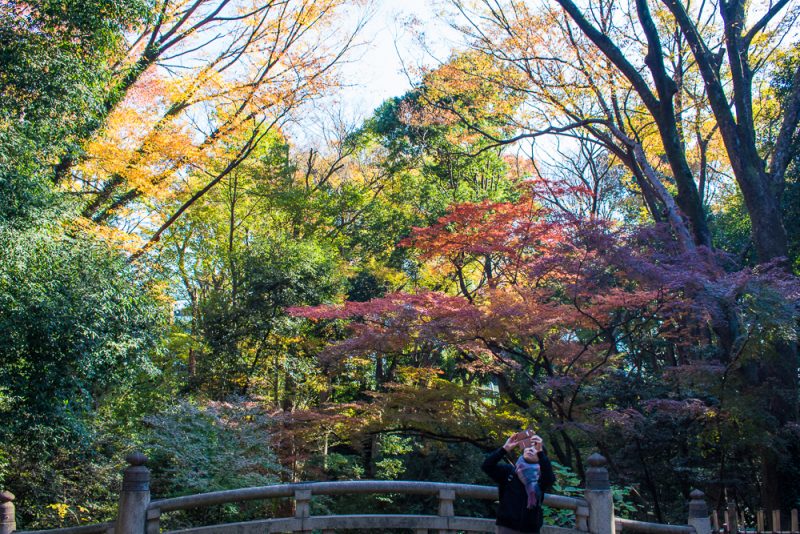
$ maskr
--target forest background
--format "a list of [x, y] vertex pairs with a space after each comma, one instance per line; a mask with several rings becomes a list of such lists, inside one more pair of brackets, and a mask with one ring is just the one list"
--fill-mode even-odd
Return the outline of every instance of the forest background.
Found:
[[[34, 529], [106, 520], [113, 515], [122, 457], [134, 448], [147, 453], [159, 497], [287, 481], [368, 478], [488, 483], [478, 468], [483, 454], [523, 427], [540, 431], [557, 466], [560, 493], [575, 492], [584, 474], [583, 459], [597, 449], [608, 458], [620, 514], [659, 521], [682, 522], [690, 489], [701, 488], [716, 508], [733, 499], [750, 515], [760, 506], [787, 510], [800, 504], [797, 341], [800, 257], [800, 57], [797, 1], [561, 0], [536, 2], [485, 0], [438, 2], [430, 10], [458, 36], [459, 45], [436, 63], [436, 48], [426, 49], [425, 21], [410, 21], [422, 45], [419, 57], [402, 57], [413, 86], [355, 122], [342, 119], [343, 64], [358, 67], [361, 33], [374, 5], [346, 0], [2, 0], [0, 15], [0, 486], [16, 494], [19, 529]], [[264, 515], [286, 504], [257, 503], [168, 518], [175, 525]], [[409, 513], [420, 505], [390, 495], [373, 501], [314, 501], [318, 508], [341, 511], [369, 506]], [[489, 512], [460, 502], [466, 515]], [[311, 136], [308, 117], [321, 117]]]

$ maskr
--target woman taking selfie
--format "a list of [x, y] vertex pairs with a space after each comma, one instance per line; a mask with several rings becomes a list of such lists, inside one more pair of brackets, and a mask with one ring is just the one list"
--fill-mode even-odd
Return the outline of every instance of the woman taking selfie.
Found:
[[[556, 480], [541, 438], [535, 435], [528, 437], [524, 432], [510, 437], [503, 446], [487, 456], [481, 467], [484, 472], [499, 485], [499, 504], [497, 509], [496, 534], [538, 533], [543, 523], [542, 503], [545, 491], [549, 491]], [[522, 453], [516, 461], [513, 460], [513, 451], [517, 446], [522, 446]], [[512, 463], [500, 463], [503, 458], [512, 458]]]

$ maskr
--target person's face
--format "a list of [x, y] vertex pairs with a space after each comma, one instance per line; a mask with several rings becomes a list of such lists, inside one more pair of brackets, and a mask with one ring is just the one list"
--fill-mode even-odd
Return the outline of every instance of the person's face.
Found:
[[538, 454], [536, 449], [534, 446], [530, 446], [523, 449], [523, 458], [526, 462], [531, 463], [538, 463]]

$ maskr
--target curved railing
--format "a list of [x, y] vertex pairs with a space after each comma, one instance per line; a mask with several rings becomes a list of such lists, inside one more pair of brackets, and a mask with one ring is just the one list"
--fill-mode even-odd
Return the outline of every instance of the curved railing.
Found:
[[[339, 529], [408, 529], [420, 533], [428, 530], [478, 532], [494, 532], [494, 519], [456, 516], [454, 512], [454, 501], [461, 498], [495, 501], [498, 497], [497, 487], [445, 483], [404, 481], [337, 481], [272, 485], [206, 493], [151, 501], [147, 509], [147, 534], [155, 534], [161, 531], [161, 514], [230, 503], [277, 498], [294, 498], [294, 517], [268, 518], [246, 522], [190, 528], [171, 532], [185, 534], [251, 534], [267, 532], [307, 532], [315, 530], [330, 532]], [[310, 503], [314, 496], [358, 495], [356, 494], [395, 494], [437, 496], [439, 505], [437, 515], [379, 514], [335, 515], [311, 516]], [[588, 532], [588, 506], [584, 499], [545, 494], [544, 506], [575, 511], [575, 529], [545, 527], [544, 532], [569, 534], [573, 531]], [[16, 534], [112, 534], [114, 527], [113, 522], [94, 525], [41, 531], [20, 532]]]
[[113, 534], [115, 522], [107, 522], [105, 523], [100, 523], [71, 527], [29, 531], [14, 531], [14, 534], [44, 534], [42, 533], [52, 534]]
[[687, 525], [673, 525], [645, 522], [627, 519], [617, 518], [615, 521], [616, 532], [625, 531], [637, 532], [643, 534], [695, 534], [696, 531], [694, 527]]
[[[496, 487], [448, 483], [404, 481], [341, 481], [285, 484], [221, 491], [150, 501], [149, 482], [150, 472], [144, 465], [146, 458], [142, 455], [132, 455], [127, 459], [131, 465], [125, 471], [116, 522], [60, 529], [20, 532], [15, 530], [13, 495], [8, 492], [0, 492], [0, 534], [161, 534], [161, 515], [167, 513], [229, 503], [278, 498], [293, 498], [293, 516], [265, 518], [246, 522], [197, 527], [172, 531], [168, 534], [261, 534], [267, 532], [302, 532], [321, 531], [326, 534], [342, 529], [366, 529], [375, 531], [387, 529], [405, 529], [420, 534], [433, 530], [441, 532], [494, 532], [494, 520], [480, 517], [455, 516], [455, 499], [498, 500], [498, 491]], [[648, 534], [711, 534], [711, 526], [703, 494], [698, 491], [692, 492], [689, 508], [689, 525], [667, 525], [614, 518], [612, 497], [604, 457], [595, 454], [587, 460], [585, 499], [546, 494], [543, 503], [546, 507], [572, 511], [574, 519], [567, 528], [545, 525], [542, 534], [614, 534], [621, 531]], [[438, 513], [429, 515], [389, 514], [311, 515], [311, 503], [314, 496], [333, 496], [381, 493], [432, 496], [438, 499]]]
[[[497, 500], [498, 492], [497, 487], [462, 484], [414, 481], [399, 481], [368, 480], [364, 481], [335, 481], [285, 484], [220, 491], [151, 501], [149, 508], [156, 508], [164, 512], [183, 510], [205, 506], [252, 500], [295, 496], [298, 492], [309, 491], [313, 495], [377, 494], [382, 493], [429, 495], [439, 495], [441, 499], [449, 499], [441, 496], [447, 492], [452, 492], [455, 498], [467, 498], [489, 500]], [[545, 505], [560, 509], [577, 510], [579, 506], [587, 506], [583, 499], [547, 494], [544, 501]]]
[[[160, 516], [165, 513], [223, 504], [277, 498], [295, 498], [295, 517], [270, 518], [238, 523], [190, 528], [169, 532], [177, 534], [223, 534], [227, 532], [242, 534], [273, 532], [333, 531], [339, 529], [408, 529], [417, 532], [436, 530], [479, 532], [493, 532], [494, 519], [457, 516], [453, 514], [453, 502], [459, 498], [496, 501], [499, 493], [496, 487], [463, 484], [405, 481], [337, 481], [332, 482], [298, 483], [245, 488], [155, 500], [150, 503], [147, 510], [147, 534], [155, 534], [161, 531]], [[315, 496], [357, 495], [357, 494], [395, 494], [437, 496], [439, 501], [439, 513], [435, 515], [376, 514], [311, 516], [310, 501]], [[573, 528], [543, 527], [543, 534], [568, 534], [572, 532], [588, 532], [589, 505], [585, 499], [545, 494], [544, 505], [551, 508], [569, 510], [575, 513]], [[616, 531], [632, 531], [647, 534], [695, 534], [695, 529], [689, 526], [656, 524], [616, 518]], [[16, 534], [113, 534], [115, 525], [111, 522], [85, 526], [48, 530], [20, 532]]]
[[[495, 520], [483, 518], [456, 516], [454, 512], [454, 501], [458, 498], [476, 499], [493, 501], [499, 497], [496, 487], [430, 482], [396, 481], [341, 481], [289, 484], [224, 491], [152, 501], [148, 511], [148, 533], [155, 533], [160, 530], [159, 519], [161, 513], [235, 502], [271, 498], [289, 497], [294, 499], [295, 517], [272, 518], [232, 524], [193, 528], [176, 531], [182, 534], [218, 534], [231, 533], [244, 534], [281, 531], [300, 532], [313, 530], [332, 531], [339, 529], [409, 529], [419, 533], [427, 530], [481, 532], [493, 532]], [[439, 504], [437, 515], [374, 514], [311, 516], [310, 505], [313, 496], [330, 496], [381, 493], [436, 496]], [[553, 508], [566, 509], [576, 512], [576, 530], [586, 533], [588, 526], [588, 506], [583, 499], [551, 495], [545, 495], [544, 504]], [[569, 532], [574, 529], [556, 529], [552, 527], [548, 529]]]

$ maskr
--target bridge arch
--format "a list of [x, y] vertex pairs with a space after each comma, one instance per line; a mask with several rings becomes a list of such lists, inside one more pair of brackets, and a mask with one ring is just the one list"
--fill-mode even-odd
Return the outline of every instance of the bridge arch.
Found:
[[[259, 534], [277, 532], [318, 532], [330, 534], [339, 530], [368, 530], [403, 529], [419, 534], [425, 533], [494, 532], [494, 519], [487, 518], [455, 516], [454, 501], [461, 498], [495, 501], [498, 497], [497, 487], [449, 483], [410, 481], [344, 481], [283, 484], [221, 491], [150, 501], [149, 472], [145, 465], [146, 458], [138, 453], [127, 457], [130, 466], [125, 469], [117, 521], [71, 528], [34, 531], [15, 531], [13, 495], [0, 491], [0, 534]], [[604, 457], [594, 454], [588, 461], [587, 486], [583, 498], [545, 494], [544, 505], [553, 508], [572, 511], [574, 520], [569, 528], [544, 525], [541, 534], [615, 534], [620, 531], [640, 532], [644, 534], [711, 534], [710, 522], [703, 494], [698, 491], [693, 492], [688, 525], [665, 525], [614, 518], [613, 503]], [[293, 498], [294, 516], [267, 518], [244, 522], [223, 524], [168, 531], [162, 531], [161, 515], [167, 513], [221, 504], [274, 498]], [[438, 497], [438, 509], [436, 515], [386, 514], [311, 515], [311, 502], [314, 496], [335, 496], [381, 493], [433, 496]]]

